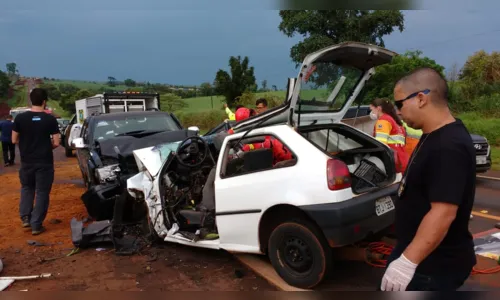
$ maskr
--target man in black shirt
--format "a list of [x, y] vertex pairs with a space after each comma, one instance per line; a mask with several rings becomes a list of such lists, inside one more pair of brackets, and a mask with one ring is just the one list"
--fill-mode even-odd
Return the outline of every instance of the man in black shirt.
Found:
[[381, 284], [381, 290], [455, 290], [462, 286], [476, 263], [473, 241], [468, 225], [475, 195], [475, 151], [469, 132], [461, 121], [453, 117], [448, 107], [448, 94], [447, 83], [441, 74], [430, 68], [419, 68], [398, 81], [394, 89], [395, 103], [402, 115], [403, 119], [410, 127], [423, 130], [423, 134], [413, 153], [400, 185], [395, 221], [397, 244], [388, 260], [388, 265]]
[[[33, 235], [37, 235], [46, 230], [42, 225], [47, 213], [49, 204], [49, 196], [54, 178], [54, 168], [53, 149], [59, 146], [60, 142], [60, 134], [56, 118], [44, 111], [48, 97], [46, 91], [40, 88], [36, 88], [31, 91], [30, 96], [32, 105], [31, 110], [20, 114], [15, 119], [12, 134], [12, 142], [19, 145], [20, 156], [21, 160], [21, 167], [19, 173], [21, 185], [20, 214], [23, 228], [31, 227]], [[36, 192], [36, 202], [33, 209], [33, 203], [35, 199]]]

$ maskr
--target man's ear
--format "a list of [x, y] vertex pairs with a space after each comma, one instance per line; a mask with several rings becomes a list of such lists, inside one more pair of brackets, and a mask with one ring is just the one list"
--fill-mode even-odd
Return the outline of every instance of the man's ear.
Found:
[[418, 103], [418, 107], [421, 108], [424, 106], [428, 104], [429, 98], [430, 97], [426, 97], [428, 96], [422, 93], [419, 93], [417, 96]]

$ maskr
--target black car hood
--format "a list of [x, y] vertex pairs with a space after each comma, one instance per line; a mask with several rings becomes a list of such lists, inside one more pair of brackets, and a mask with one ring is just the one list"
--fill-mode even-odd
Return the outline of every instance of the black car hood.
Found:
[[479, 142], [483, 143], [486, 142], [486, 138], [482, 136], [475, 134], [470, 134], [471, 137], [473, 142], [477, 143]]
[[130, 156], [134, 150], [155, 146], [160, 144], [181, 141], [188, 137], [195, 136], [197, 132], [184, 129], [185, 130], [173, 131], [167, 131], [141, 137], [131, 136], [119, 136], [100, 142], [100, 147], [101, 157], [109, 157], [118, 158], [114, 148], [115, 144], [118, 147], [122, 156]]

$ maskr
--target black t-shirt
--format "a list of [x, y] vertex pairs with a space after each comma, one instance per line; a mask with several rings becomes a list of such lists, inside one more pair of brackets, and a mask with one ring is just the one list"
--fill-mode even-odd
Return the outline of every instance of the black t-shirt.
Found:
[[414, 238], [422, 220], [431, 208], [431, 202], [442, 202], [458, 205], [457, 214], [441, 244], [418, 266], [416, 273], [429, 274], [469, 271], [476, 263], [476, 259], [474, 251], [473, 238], [468, 228], [469, 221], [475, 195], [475, 182], [476, 178], [475, 167], [475, 151], [471, 137], [461, 120], [455, 121], [433, 132], [423, 135], [415, 149], [406, 171], [406, 179], [402, 193], [396, 207], [396, 233], [400, 251], [404, 251], [406, 247]]
[[53, 150], [52, 146], [51, 135], [60, 133], [59, 131], [57, 119], [53, 116], [44, 112], [36, 112], [28, 111], [17, 115], [14, 121], [13, 131], [19, 132], [19, 146], [21, 161], [23, 163], [30, 163], [53, 164]]

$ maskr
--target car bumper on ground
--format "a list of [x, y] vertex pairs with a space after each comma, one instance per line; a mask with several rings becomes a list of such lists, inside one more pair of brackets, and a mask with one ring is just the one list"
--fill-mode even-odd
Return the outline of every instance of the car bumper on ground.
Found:
[[107, 183], [104, 184], [93, 186], [84, 193], [81, 198], [85, 206], [90, 217], [97, 221], [104, 220], [111, 220], [113, 217], [114, 207], [116, 196], [120, 194], [120, 187], [119, 183]]
[[375, 192], [364, 194], [349, 200], [338, 203], [332, 203], [304, 206], [300, 207], [322, 230], [328, 242], [331, 247], [339, 247], [349, 245], [363, 240], [371, 236], [382, 232], [389, 229], [394, 222], [395, 216], [395, 207], [378, 216], [376, 210], [376, 204], [378, 200], [390, 197], [394, 206], [398, 198], [397, 191], [400, 183], [396, 183]]

